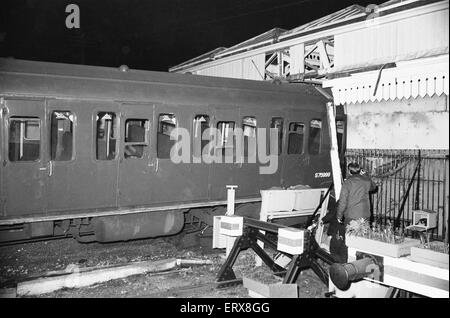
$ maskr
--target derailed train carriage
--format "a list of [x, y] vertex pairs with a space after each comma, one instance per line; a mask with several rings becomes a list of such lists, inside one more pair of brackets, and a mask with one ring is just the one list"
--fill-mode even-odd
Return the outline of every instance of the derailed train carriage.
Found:
[[[305, 84], [281, 85], [265, 82], [132, 70], [126, 67], [112, 68], [0, 59], [1, 152], [0, 187], [0, 242], [71, 235], [81, 241], [116, 241], [176, 234], [183, 229], [187, 215], [191, 214], [208, 224], [210, 211], [223, 211], [226, 200], [226, 185], [239, 185], [236, 197], [237, 211], [254, 211], [260, 198], [259, 190], [300, 184], [312, 187], [328, 187], [332, 181], [329, 152], [330, 141], [325, 109], [327, 99], [313, 87]], [[203, 147], [209, 140], [195, 131], [199, 125], [203, 129], [213, 127], [221, 131], [238, 128], [252, 132], [259, 128], [277, 128], [279, 145], [277, 153], [278, 166], [274, 174], [259, 174], [260, 163], [249, 163], [245, 157], [230, 163], [174, 163], [169, 152], [175, 141], [168, 135], [173, 127], [182, 127], [189, 131], [192, 144], [199, 142]], [[338, 111], [337, 118], [340, 152], [345, 148], [345, 116]], [[219, 141], [213, 151], [222, 152], [227, 145]], [[190, 156], [202, 156], [194, 151]]]

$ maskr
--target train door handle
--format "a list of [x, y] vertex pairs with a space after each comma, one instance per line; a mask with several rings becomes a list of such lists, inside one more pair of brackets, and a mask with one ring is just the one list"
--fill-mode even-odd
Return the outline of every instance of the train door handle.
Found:
[[158, 172], [159, 165], [159, 161], [157, 157], [156, 159], [147, 165], [150, 167], [154, 167], [154, 171], [157, 172]]
[[48, 176], [52, 176], [53, 172], [53, 162], [51, 159], [48, 164]]
[[48, 170], [49, 172], [48, 171], [48, 176], [52, 176], [53, 172], [53, 165], [52, 161], [49, 161], [47, 165], [47, 167], [40, 167], [39, 169], [40, 171], [44, 171]]

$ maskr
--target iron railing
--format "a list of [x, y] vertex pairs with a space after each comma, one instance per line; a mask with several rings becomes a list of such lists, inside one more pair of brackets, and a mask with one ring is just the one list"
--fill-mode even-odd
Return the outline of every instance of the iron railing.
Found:
[[379, 185], [378, 192], [371, 196], [371, 204], [373, 220], [385, 224], [389, 221], [393, 225], [398, 219], [400, 227], [404, 228], [412, 223], [412, 210], [429, 210], [437, 212], [437, 227], [430, 231], [433, 239], [448, 241], [448, 229], [449, 225], [448, 218], [449, 188], [449, 155], [448, 150], [388, 150], [366, 149], [348, 149], [345, 156], [346, 163], [357, 162]]

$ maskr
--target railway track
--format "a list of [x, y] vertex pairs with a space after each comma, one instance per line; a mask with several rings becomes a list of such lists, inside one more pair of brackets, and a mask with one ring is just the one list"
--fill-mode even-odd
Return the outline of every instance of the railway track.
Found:
[[55, 236], [51, 237], [48, 237], [32, 239], [16, 241], [0, 242], [0, 247], [10, 246], [15, 245], [30, 243], [42, 242], [49, 241], [59, 240], [73, 238], [72, 236]]

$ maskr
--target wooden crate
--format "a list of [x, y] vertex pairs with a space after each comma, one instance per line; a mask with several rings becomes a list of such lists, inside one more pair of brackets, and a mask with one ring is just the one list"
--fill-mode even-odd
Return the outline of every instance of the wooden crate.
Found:
[[411, 247], [411, 254], [410, 259], [413, 261], [430, 265], [446, 269], [449, 269], [449, 254], [444, 253], [435, 251], [430, 249], [426, 249], [418, 247]]
[[272, 283], [264, 283], [253, 278], [243, 276], [243, 286], [249, 290], [249, 296], [256, 298], [298, 298], [298, 284], [292, 284]]
[[351, 235], [346, 235], [346, 245], [348, 246], [365, 252], [382, 256], [388, 256], [397, 258], [411, 254], [411, 247], [420, 245], [420, 240], [405, 238], [404, 242], [397, 244], [392, 244]]

